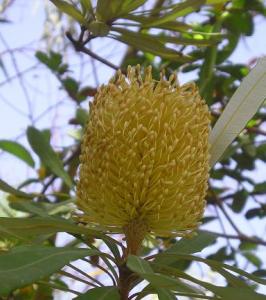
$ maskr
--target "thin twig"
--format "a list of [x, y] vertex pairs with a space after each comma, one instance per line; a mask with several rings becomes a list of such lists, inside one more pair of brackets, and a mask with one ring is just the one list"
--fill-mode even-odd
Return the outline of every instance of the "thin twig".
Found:
[[91, 276], [85, 272], [76, 267], [70, 263], [66, 266], [68, 266], [77, 272], [88, 278], [96, 283], [100, 286], [105, 286], [102, 283], [95, 278]]
[[28, 91], [24, 83], [22, 75], [19, 73], [21, 73], [18, 67], [16, 59], [13, 53], [3, 36], [0, 33], [0, 38], [2, 42], [8, 51], [10, 55], [11, 60], [13, 64], [14, 69], [15, 69], [18, 80], [19, 80], [22, 91], [23, 92], [27, 103], [28, 109], [28, 116], [31, 122], [33, 123], [33, 116], [32, 105]]
[[234, 239], [248, 242], [252, 243], [266, 246], [266, 241], [260, 239], [256, 237], [251, 237], [244, 235], [235, 235], [223, 233], [219, 233], [206, 230], [199, 230], [200, 232], [204, 232], [216, 235], [219, 237], [227, 238], [228, 239]]
[[100, 287], [92, 282], [87, 281], [72, 274], [68, 272], [64, 271], [59, 271], [58, 273], [63, 276], [69, 277], [70, 278], [81, 282], [94, 287]]
[[76, 51], [84, 53], [99, 61], [104, 64], [117, 71], [117, 70], [121, 69], [120, 68], [107, 60], [99, 56], [95, 53], [93, 52], [89, 49], [84, 46], [84, 44], [77, 41], [72, 37], [71, 33], [67, 32], [66, 35], [69, 40], [70, 40], [74, 47]]
[[114, 286], [118, 285], [117, 284], [115, 279], [109, 271], [100, 265], [92, 262], [92, 261], [85, 258], [80, 259], [98, 268], [108, 275], [111, 279]]

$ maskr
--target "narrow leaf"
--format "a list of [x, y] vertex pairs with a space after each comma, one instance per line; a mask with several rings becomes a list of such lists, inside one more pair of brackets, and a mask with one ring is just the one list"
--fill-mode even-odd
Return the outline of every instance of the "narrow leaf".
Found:
[[137, 273], [153, 273], [153, 271], [148, 262], [136, 256], [131, 255], [128, 257], [127, 264], [128, 268]]
[[30, 194], [28, 194], [16, 189], [12, 187], [4, 181], [0, 179], [0, 190], [1, 190], [7, 193], [17, 196], [17, 197], [28, 198], [30, 199], [34, 197], [36, 195]]
[[75, 19], [77, 21], [83, 24], [87, 23], [86, 22], [86, 20], [83, 16], [82, 13], [73, 6], [66, 2], [67, 1], [61, 0], [50, 0], [58, 9]]
[[160, 288], [155, 289], [157, 290], [159, 300], [176, 300], [176, 298], [174, 294], [170, 291], [168, 289]]
[[200, 6], [204, 4], [206, 0], [187, 0], [187, 1], [180, 3], [179, 3], [174, 6], [173, 7], [169, 13], [165, 13], [159, 18], [150, 24], [150, 26], [153, 26], [176, 20], [179, 17], [181, 17], [193, 12], [197, 10]]
[[221, 4], [225, 3], [229, 0], [207, 0], [206, 3], [206, 4], [210, 5]]
[[153, 24], [155, 20], [159, 20], [158, 19], [157, 17], [145, 17], [140, 15], [136, 15], [130, 14], [124, 17], [127, 19], [140, 23], [141, 27], [144, 28], [149, 28], [151, 27], [164, 29], [168, 30], [179, 31], [186, 31], [190, 29], [192, 30], [193, 28], [194, 27], [190, 25], [182, 22], [176, 21], [172, 21], [166, 22], [162, 24]]
[[87, 13], [93, 14], [93, 8], [90, 0], [80, 0], [80, 3], [82, 7], [83, 12], [86, 16]]
[[120, 298], [120, 296], [117, 287], [111, 286], [105, 286], [107, 287], [102, 287], [90, 289], [89, 291], [82, 295], [75, 298], [73, 299], [78, 300], [119, 300]]
[[210, 165], [213, 166], [219, 159], [227, 148], [237, 136], [256, 112], [266, 98], [266, 58], [262, 58], [258, 60], [257, 64], [245, 78], [230, 100], [225, 109], [212, 130], [210, 137], [210, 141], [211, 147], [210, 152], [211, 156], [210, 161]]
[[218, 287], [218, 286], [214, 288], [216, 295], [218, 295], [222, 297], [221, 299], [226, 300], [238, 299], [245, 300], [265, 300], [266, 298], [266, 296], [255, 292], [251, 289], [245, 288], [223, 287]]
[[10, 153], [27, 163], [29, 166], [34, 167], [34, 161], [31, 155], [24, 146], [16, 142], [7, 140], [0, 140], [0, 149]]
[[97, 255], [99, 251], [97, 251], [90, 249], [60, 248], [41, 246], [32, 246], [22, 246], [15, 248], [8, 252], [0, 255], [0, 296], [6, 296], [15, 289], [26, 286], [50, 275], [59, 270], [71, 261], [87, 256], [93, 255]]
[[62, 161], [59, 158], [52, 148], [48, 141], [44, 138], [42, 132], [33, 127], [28, 127], [27, 132], [27, 134], [28, 140], [31, 146], [34, 151], [40, 158], [44, 165], [50, 169], [54, 174], [62, 178], [69, 187], [72, 187], [72, 181], [68, 174], [65, 172]]
[[120, 33], [120, 36], [112, 35], [113, 38], [122, 42], [130, 45], [144, 52], [148, 52], [158, 56], [177, 61], [187, 62], [192, 60], [190, 57], [181, 55], [181, 53], [169, 48], [165, 47], [164, 43], [154, 36], [142, 33], [138, 33], [121, 28], [113, 27], [112, 26], [112, 30]]
[[99, 19], [99, 20], [104, 21], [112, 20], [123, 16], [136, 9], [142, 5], [147, 1], [145, 0], [111, 0], [113, 1], [105, 0], [98, 0], [96, 10], [96, 14]]
[[95, 230], [94, 230], [79, 226], [69, 221], [60, 218], [42, 217], [37, 217], [33, 218], [0, 218], [0, 236], [5, 237], [9, 237], [15, 235], [23, 238], [41, 235], [48, 234], [53, 234], [59, 232], [65, 232], [79, 234], [84, 234], [94, 236], [101, 235]]
[[198, 235], [193, 238], [189, 239], [183, 238], [175, 243], [174, 245], [162, 253], [158, 254], [155, 260], [156, 263], [161, 263], [168, 264], [175, 260], [175, 256], [168, 256], [168, 254], [189, 254], [199, 252], [216, 241], [217, 237], [213, 234], [208, 233], [204, 232], [199, 232]]
[[158, 288], [157, 287], [170, 289], [183, 292], [195, 292], [191, 287], [179, 280], [163, 274], [159, 274], [155, 273], [148, 262], [136, 256], [131, 255], [128, 257], [127, 264], [128, 268], [139, 275], [144, 279], [151, 283], [150, 284], [156, 288]]

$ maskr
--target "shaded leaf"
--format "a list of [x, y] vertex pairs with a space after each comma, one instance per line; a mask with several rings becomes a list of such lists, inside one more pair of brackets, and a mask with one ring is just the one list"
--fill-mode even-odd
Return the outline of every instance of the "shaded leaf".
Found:
[[0, 179], [0, 190], [1, 190], [7, 193], [14, 195], [18, 197], [27, 198], [31, 199], [32, 198], [36, 196], [33, 194], [28, 194], [14, 188], [8, 184], [4, 181]]
[[0, 218], [0, 232], [2, 237], [6, 236], [7, 237], [14, 235], [17, 237], [25, 238], [35, 236], [47, 234], [53, 234], [59, 232], [65, 232], [79, 234], [91, 235], [96, 236], [101, 234], [94, 230], [79, 226], [69, 221], [62, 219], [58, 218], [46, 217], [36, 217], [34, 218]]
[[251, 252], [246, 252], [242, 254], [244, 255], [243, 256], [250, 262], [255, 266], [258, 268], [260, 268], [262, 265], [262, 261], [258, 256]]
[[149, 263], [146, 261], [136, 256], [130, 255], [127, 260], [127, 264], [128, 268], [137, 273], [153, 273], [153, 271]]
[[168, 289], [160, 288], [155, 289], [157, 290], [157, 292], [159, 300], [175, 300], [176, 298], [174, 294], [170, 291]]
[[138, 33], [124, 29], [120, 28], [112, 28], [112, 30], [118, 31], [122, 34], [118, 36], [116, 35], [112, 35], [113, 38], [122, 42], [130, 45], [144, 52], [148, 52], [161, 57], [178, 61], [187, 62], [191, 60], [191, 58], [187, 56], [184, 56], [180, 53], [172, 49], [165, 47], [164, 43], [162, 42], [150, 35], [142, 33]]
[[34, 161], [31, 155], [24, 146], [16, 142], [7, 140], [0, 140], [0, 149], [10, 153], [27, 163], [29, 166], [34, 167]]
[[73, 299], [77, 300], [120, 300], [120, 297], [119, 292], [117, 287], [111, 286], [106, 286], [104, 287], [94, 288], [89, 290], [89, 291], [84, 294]]
[[237, 213], [242, 211], [246, 203], [247, 199], [249, 195], [249, 193], [244, 189], [241, 190], [235, 193], [233, 197], [233, 201], [231, 207], [234, 212], [238, 212]]
[[56, 175], [62, 178], [66, 184], [70, 187], [72, 187], [72, 181], [68, 174], [65, 172], [62, 161], [59, 158], [52, 148], [49, 143], [46, 139], [44, 139], [42, 132], [33, 127], [28, 127], [27, 132], [27, 134], [28, 140], [31, 146], [34, 151], [40, 158], [43, 164], [47, 167]]
[[213, 234], [208, 233], [204, 232], [200, 232], [197, 236], [190, 239], [183, 238], [179, 241], [178, 241], [171, 247], [162, 253], [158, 254], [156, 257], [155, 262], [159, 263], [168, 264], [175, 260], [174, 256], [169, 256], [166, 254], [189, 254], [199, 252], [206, 247], [212, 244], [216, 241], [217, 237]]
[[127, 264], [128, 268], [139, 275], [144, 279], [151, 283], [150, 284], [156, 288], [160, 287], [161, 288], [165, 288], [183, 292], [196, 292], [191, 287], [179, 280], [163, 274], [159, 274], [155, 273], [148, 262], [136, 256], [131, 255], [128, 257]]
[[220, 296], [221, 296], [223, 300], [241, 299], [242, 300], [265, 300], [266, 298], [266, 296], [259, 294], [255, 292], [251, 289], [245, 288], [223, 287], [217, 287], [219, 286], [215, 287], [215, 293]]
[[99, 251], [88, 249], [60, 248], [41, 246], [23, 246], [17, 247], [6, 253], [0, 255], [0, 296], [6, 296], [15, 289], [26, 286], [50, 275], [59, 270], [71, 261], [87, 256], [93, 255], [97, 255]]

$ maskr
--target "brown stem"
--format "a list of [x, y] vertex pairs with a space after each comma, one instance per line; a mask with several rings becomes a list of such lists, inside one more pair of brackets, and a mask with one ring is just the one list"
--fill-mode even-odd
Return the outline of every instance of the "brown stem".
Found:
[[124, 264], [119, 267], [119, 285], [120, 299], [123, 300], [128, 300], [129, 293], [132, 280], [132, 271], [128, 269], [127, 265], [126, 267], [126, 261]]
[[124, 250], [123, 256], [123, 260], [122, 264], [118, 267], [119, 271], [119, 284], [120, 300], [128, 300], [130, 290], [132, 284], [138, 277], [127, 267], [126, 263], [128, 255], [137, 255], [141, 247], [142, 242], [148, 230], [146, 225], [143, 221], [139, 220], [132, 220], [128, 225], [124, 226], [125, 239], [127, 244], [127, 246]]
[[125, 251], [124, 255], [125, 259], [128, 255], [132, 254], [133, 255], [137, 255], [141, 247], [142, 242], [148, 230], [146, 224], [142, 222], [144, 221], [138, 220], [134, 220], [126, 226], [124, 228], [125, 237], [127, 245], [126, 251]]

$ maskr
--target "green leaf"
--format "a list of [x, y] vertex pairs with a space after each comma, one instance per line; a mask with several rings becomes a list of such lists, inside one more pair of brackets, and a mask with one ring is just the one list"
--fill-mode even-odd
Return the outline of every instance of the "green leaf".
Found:
[[128, 258], [127, 263], [127, 267], [133, 271], [137, 273], [153, 273], [153, 271], [149, 263], [146, 261], [136, 256], [130, 255]]
[[88, 111], [84, 109], [80, 108], [79, 107], [76, 111], [76, 115], [75, 117], [78, 123], [79, 124], [83, 126], [85, 126], [86, 122], [87, 124], [88, 116]]
[[71, 222], [64, 219], [52, 217], [37, 217], [33, 218], [0, 218], [0, 236], [5, 237], [10, 237], [14, 236], [24, 238], [41, 235], [50, 234], [54, 234], [60, 232], [65, 232], [79, 234], [83, 234], [93, 236], [102, 235], [98, 231], [79, 226]]
[[156, 274], [153, 270], [148, 262], [136, 256], [130, 255], [128, 258], [127, 263], [127, 267], [134, 272], [140, 275], [143, 279], [147, 280], [150, 284], [156, 288], [158, 288], [157, 287], [170, 289], [183, 292], [195, 292], [192, 288], [179, 280], [163, 274]]
[[214, 288], [216, 295], [218, 295], [222, 297], [222, 300], [230, 300], [234, 299], [249, 300], [266, 300], [266, 296], [259, 294], [255, 292], [251, 289], [245, 288], [223, 287], [218, 287], [218, 286]]
[[59, 270], [71, 261], [87, 256], [96, 255], [100, 252], [90, 249], [64, 248], [60, 248], [41, 246], [32, 246], [23, 246], [17, 247], [6, 253], [0, 255], [0, 296], [6, 296], [11, 292], [16, 289], [30, 284], [49, 276]]
[[230, 100], [222, 114], [216, 123], [210, 135], [210, 165], [213, 166], [219, 159], [227, 148], [237, 136], [256, 112], [265, 99], [266, 97], [266, 58], [262, 58], [258, 60], [257, 64], [243, 81]]
[[89, 14], [87, 13], [93, 14], [93, 8], [90, 0], [80, 0], [80, 3], [82, 7], [83, 13], [85, 15]]
[[256, 276], [262, 277], [266, 277], [266, 270], [264, 269], [259, 269], [255, 271], [252, 273], [252, 274]]
[[163, 274], [147, 273], [139, 273], [140, 276], [149, 282], [155, 288], [162, 288], [169, 289], [175, 291], [185, 292], [191, 293], [195, 293], [195, 290], [191, 287], [180, 280]]
[[157, 290], [157, 292], [159, 300], [176, 300], [176, 298], [174, 294], [170, 291], [168, 289], [160, 288], [155, 289]]
[[37, 51], [35, 54], [36, 58], [41, 62], [47, 66], [50, 70], [58, 72], [62, 72], [62, 68], [66, 68], [67, 67], [66, 65], [62, 65], [62, 55], [59, 53], [52, 51], [49, 52], [49, 55], [44, 52], [40, 51]]
[[89, 290], [89, 291], [82, 295], [75, 298], [73, 299], [78, 300], [120, 300], [120, 297], [119, 292], [117, 287], [111, 286], [106, 286], [104, 287], [94, 288]]
[[96, 10], [96, 14], [99, 20], [104, 22], [115, 19], [121, 17], [143, 5], [146, 1], [147, 0], [111, 0], [113, 1], [105, 0], [98, 0]]
[[74, 19], [82, 24], [84, 24], [86, 23], [86, 19], [83, 17], [82, 13], [73, 6], [66, 2], [67, 1], [61, 0], [50, 0], [58, 9], [70, 16]]
[[9, 200], [9, 204], [11, 208], [17, 210], [39, 216], [43, 216], [44, 217], [48, 216], [48, 214], [46, 210], [40, 205], [42, 205], [41, 203], [29, 201], [28, 199], [24, 200], [25, 199], [17, 199], [13, 200]]
[[14, 195], [18, 197], [24, 198], [28, 198], [30, 199], [36, 196], [33, 194], [28, 194], [14, 188], [9, 185], [4, 181], [0, 179], [0, 190], [1, 190], [7, 193]]
[[156, 257], [155, 262], [158, 263], [168, 264], [175, 261], [175, 257], [173, 256], [168, 256], [168, 254], [189, 254], [199, 252], [216, 241], [217, 237], [213, 234], [208, 233], [204, 232], [200, 232], [197, 236], [190, 239], [183, 238], [175, 243], [174, 245], [165, 251], [161, 253], [159, 253]]
[[265, 194], [266, 190], [266, 181], [264, 181], [264, 182], [256, 184], [252, 193], [255, 194]]
[[29, 166], [34, 167], [35, 164], [33, 159], [31, 155], [24, 146], [16, 142], [7, 140], [0, 140], [0, 149], [10, 153], [27, 163]]
[[163, 23], [164, 24], [153, 25], [154, 21], [159, 19], [156, 17], [151, 17], [153, 16], [147, 17], [142, 16], [140, 15], [136, 15], [130, 14], [124, 17], [127, 19], [140, 23], [141, 27], [144, 28], [152, 28], [150, 27], [158, 28], [175, 31], [181, 32], [186, 31], [190, 29], [192, 30], [193, 28], [194, 27], [190, 25], [182, 22], [176, 21], [171, 21]]
[[227, 0], [207, 0], [206, 3], [207, 4], [209, 5], [222, 4], [227, 2]]
[[169, 13], [165, 13], [156, 20], [149, 25], [152, 26], [153, 26], [162, 24], [167, 22], [176, 20], [178, 17], [182, 17], [190, 13], [195, 11], [201, 6], [205, 3], [205, 0], [188, 0], [181, 3], [174, 5]]
[[187, 56], [184, 56], [180, 53], [172, 49], [165, 47], [164, 43], [159, 40], [156, 36], [149, 35], [147, 34], [134, 32], [121, 28], [112, 27], [112, 30], [120, 33], [120, 36], [112, 35], [113, 38], [122, 42], [130, 45], [141, 51], [146, 52], [169, 59], [177, 61], [187, 62], [191, 60], [191, 58]]
[[42, 132], [33, 127], [28, 127], [27, 132], [27, 134], [28, 140], [31, 146], [34, 151], [40, 158], [43, 164], [47, 167], [56, 175], [62, 178], [67, 185], [71, 188], [73, 184], [71, 179], [64, 169], [63, 164], [46, 139], [44, 139]]
[[243, 210], [246, 203], [247, 199], [249, 195], [249, 193], [244, 189], [241, 190], [235, 193], [233, 197], [233, 201], [231, 207], [234, 212], [238, 213], [242, 211]]
[[258, 268], [260, 268], [262, 266], [262, 262], [260, 258], [258, 256], [251, 252], [247, 252], [243, 253], [243, 256], [250, 262], [255, 266]]
[[188, 38], [176, 37], [160, 35], [158, 38], [161, 41], [165, 43], [171, 43], [175, 45], [195, 45], [199, 47], [204, 47], [214, 45], [218, 43], [218, 40], [213, 38], [211, 39], [206, 39], [201, 36], [200, 38]]

